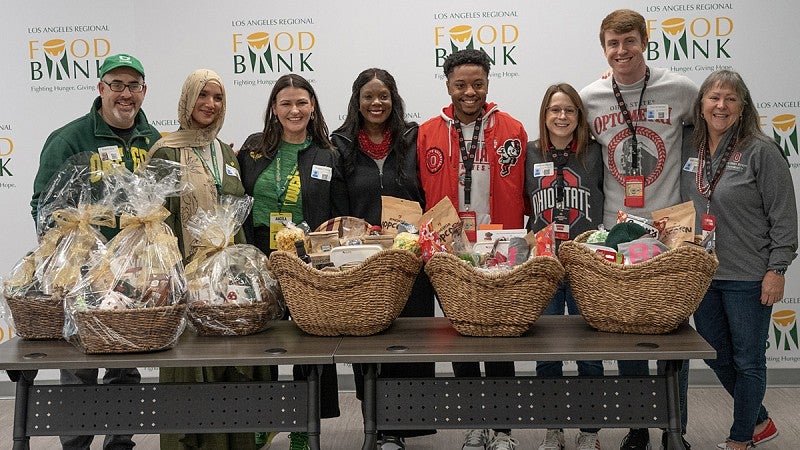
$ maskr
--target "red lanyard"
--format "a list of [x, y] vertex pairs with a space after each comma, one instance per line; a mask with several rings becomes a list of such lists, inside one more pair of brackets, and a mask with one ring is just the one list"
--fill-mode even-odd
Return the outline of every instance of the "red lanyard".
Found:
[[[734, 130], [733, 136], [731, 137], [720, 162], [712, 178], [711, 172], [712, 170], [712, 159], [707, 141], [701, 145], [698, 154], [698, 169], [696, 173], [696, 185], [699, 193], [710, 202], [710, 199], [723, 173], [737, 143], [738, 130]], [[704, 174], [708, 184], [703, 185]]]

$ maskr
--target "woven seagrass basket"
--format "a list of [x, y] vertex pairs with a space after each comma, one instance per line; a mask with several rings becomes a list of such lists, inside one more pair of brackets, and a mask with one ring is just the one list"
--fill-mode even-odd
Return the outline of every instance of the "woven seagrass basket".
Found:
[[426, 264], [425, 269], [435, 289], [445, 315], [460, 334], [470, 336], [521, 336], [540, 316], [552, 299], [564, 275], [564, 269], [556, 258], [543, 256], [532, 258], [508, 271], [492, 272], [479, 271], [468, 263], [449, 253], [436, 253]]
[[199, 336], [212, 336], [231, 335], [242, 336], [257, 333], [267, 329], [271, 320], [276, 314], [275, 308], [280, 309], [280, 306], [272, 302], [262, 301], [245, 304], [228, 303], [217, 305], [211, 305], [207, 303], [194, 301], [188, 304], [187, 317]]
[[59, 292], [49, 296], [36, 291], [31, 291], [22, 296], [10, 296], [6, 298], [13, 320], [15, 333], [23, 339], [32, 340], [51, 340], [62, 339], [64, 319], [63, 295]]
[[173, 347], [183, 330], [186, 304], [179, 305], [119, 310], [88, 310], [75, 313], [78, 343], [86, 354], [124, 353], [154, 351]]
[[584, 318], [591, 326], [601, 331], [642, 334], [662, 334], [672, 332], [695, 311], [709, 286], [718, 265], [716, 257], [708, 253], [700, 246], [686, 245], [670, 250], [642, 263], [631, 265], [625, 265], [609, 262], [582, 244], [594, 231], [588, 231], [560, 245], [558, 255], [566, 270], [572, 292]]
[[306, 264], [292, 253], [277, 251], [270, 255], [270, 269], [277, 277], [292, 318], [301, 330], [309, 334], [325, 336], [337, 336], [341, 335], [362, 336], [375, 334], [387, 329], [403, 310], [422, 263], [420, 258], [408, 251], [395, 249], [381, 251], [367, 258], [359, 265], [337, 272], [320, 271]]

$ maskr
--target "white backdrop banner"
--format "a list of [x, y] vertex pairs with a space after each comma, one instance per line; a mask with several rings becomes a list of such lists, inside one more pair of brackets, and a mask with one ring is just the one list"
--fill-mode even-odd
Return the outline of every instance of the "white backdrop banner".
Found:
[[[177, 101], [184, 78], [196, 68], [207, 67], [222, 75], [228, 94], [228, 114], [220, 137], [238, 147], [250, 133], [262, 129], [266, 99], [275, 80], [284, 73], [299, 73], [311, 81], [317, 91], [320, 105], [331, 131], [340, 125], [346, 113], [352, 82], [358, 73], [368, 67], [384, 67], [396, 77], [410, 120], [422, 122], [449, 103], [441, 66], [445, 56], [460, 48], [480, 48], [493, 59], [489, 99], [522, 121], [532, 139], [537, 135], [538, 107], [548, 84], [565, 81], [579, 89], [600, 76], [607, 68], [598, 37], [600, 21], [611, 9], [631, 7], [631, 2], [565, 0], [560, 2], [493, 0], [375, 2], [362, 0], [279, 2], [244, 0], [222, 4], [209, 0], [141, 1], [131, 4], [92, 0], [61, 2], [38, 0], [0, 0], [4, 26], [0, 58], [4, 62], [0, 87], [0, 218], [5, 232], [0, 260], [0, 273], [5, 274], [36, 243], [29, 203], [42, 145], [51, 131], [87, 112], [96, 94], [98, 67], [106, 56], [120, 52], [136, 55], [144, 64], [148, 89], [143, 108], [152, 124], [164, 133], [177, 128]], [[800, 41], [800, 31], [792, 22], [797, 7], [788, 0], [757, 2], [741, 0], [700, 2], [646, 1], [633, 5], [646, 17], [651, 38], [645, 55], [649, 64], [681, 72], [699, 84], [714, 69], [731, 68], [740, 72], [747, 81], [761, 115], [763, 131], [775, 137], [788, 156], [796, 180], [800, 171], [796, 117], [800, 110], [800, 95], [795, 78], [800, 67], [790, 47]], [[775, 307], [767, 352], [771, 368], [800, 367], [797, 322], [800, 299], [800, 264], [794, 264], [787, 274], [786, 298]], [[0, 339], [7, 339], [13, 332], [2, 322]]]

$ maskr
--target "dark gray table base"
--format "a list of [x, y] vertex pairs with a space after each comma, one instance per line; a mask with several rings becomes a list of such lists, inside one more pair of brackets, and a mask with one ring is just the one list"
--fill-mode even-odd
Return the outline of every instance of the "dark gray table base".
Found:
[[365, 435], [364, 450], [375, 449], [377, 430], [426, 429], [520, 428], [663, 428], [670, 433], [668, 450], [683, 449], [680, 434], [680, 410], [677, 395], [677, 361], [670, 361], [665, 375], [638, 377], [577, 377], [555, 378], [519, 377], [509, 378], [375, 378], [376, 364], [367, 368], [365, 394], [368, 398], [374, 395], [374, 410], [370, 407], [365, 408]]
[[35, 371], [9, 371], [17, 383], [14, 438], [14, 450], [25, 450], [29, 448], [29, 436], [131, 434], [244, 432], [275, 431], [308, 431], [311, 449], [320, 449], [319, 388], [319, 368], [311, 365], [308, 381], [168, 383], [148, 383], [124, 385], [33, 385]]

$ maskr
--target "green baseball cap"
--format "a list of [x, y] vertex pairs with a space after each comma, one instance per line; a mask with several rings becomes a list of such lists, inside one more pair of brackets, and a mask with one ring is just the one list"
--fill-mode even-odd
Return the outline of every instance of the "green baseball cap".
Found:
[[135, 70], [141, 74], [144, 79], [145, 74], [143, 67], [140, 61], [134, 57], [126, 54], [116, 54], [106, 58], [100, 68], [99, 73], [99, 78], [102, 78], [107, 72], [120, 67], [129, 67]]

